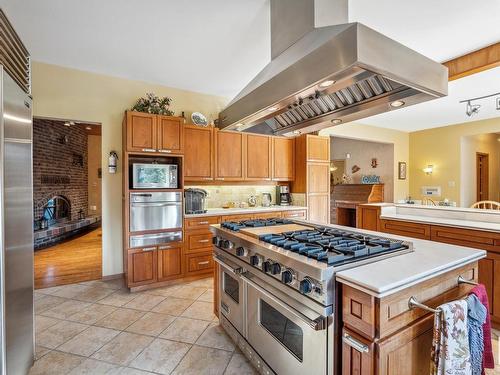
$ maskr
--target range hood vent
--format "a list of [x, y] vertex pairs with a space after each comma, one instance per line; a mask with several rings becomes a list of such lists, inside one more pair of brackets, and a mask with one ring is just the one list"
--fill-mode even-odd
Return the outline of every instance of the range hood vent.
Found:
[[275, 57], [231, 102], [220, 114], [217, 126], [221, 129], [289, 136], [312, 132], [341, 123], [346, 123], [447, 95], [448, 76], [446, 67], [359, 23], [350, 23], [312, 29]]

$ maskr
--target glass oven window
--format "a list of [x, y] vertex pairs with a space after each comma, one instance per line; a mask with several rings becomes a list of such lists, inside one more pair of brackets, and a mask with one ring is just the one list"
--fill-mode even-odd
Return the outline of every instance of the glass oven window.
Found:
[[303, 360], [303, 332], [301, 328], [263, 300], [260, 300], [260, 323], [270, 333], [294, 355], [301, 361]]
[[239, 284], [237, 280], [236, 280], [225, 272], [223, 272], [224, 280], [223, 291], [229, 296], [237, 303], [239, 304]]

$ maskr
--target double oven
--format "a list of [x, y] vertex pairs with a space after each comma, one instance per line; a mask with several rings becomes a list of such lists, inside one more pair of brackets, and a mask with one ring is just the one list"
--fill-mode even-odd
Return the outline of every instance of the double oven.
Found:
[[240, 348], [259, 370], [263, 374], [285, 374], [289, 375], [318, 374], [333, 374], [333, 341], [334, 323], [333, 316], [325, 314], [321, 308], [315, 308], [316, 303], [306, 301], [307, 297], [301, 296], [295, 291], [282, 286], [271, 279], [266, 280], [266, 276], [233, 256], [214, 246], [214, 258], [218, 267], [219, 308], [221, 325], [236, 342]]

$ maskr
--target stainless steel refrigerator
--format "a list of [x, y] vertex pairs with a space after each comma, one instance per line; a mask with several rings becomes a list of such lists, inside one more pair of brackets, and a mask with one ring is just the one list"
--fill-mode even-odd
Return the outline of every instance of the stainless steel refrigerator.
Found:
[[0, 310], [1, 324], [1, 360], [2, 374], [15, 375], [27, 374], [33, 363], [34, 355], [34, 314], [33, 291], [33, 231], [32, 154], [32, 99], [9, 75], [0, 64], [0, 75], [1, 79], [0, 98], [1, 111], [0, 124], [0, 269], [1, 306]]

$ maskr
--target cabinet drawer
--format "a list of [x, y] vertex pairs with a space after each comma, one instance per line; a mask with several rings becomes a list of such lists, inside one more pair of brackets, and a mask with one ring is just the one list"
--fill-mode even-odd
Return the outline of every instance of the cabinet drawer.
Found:
[[213, 270], [213, 263], [214, 263], [211, 252], [198, 255], [186, 255], [187, 274], [192, 274], [210, 272]]
[[458, 245], [469, 247], [477, 248], [500, 253], [500, 234], [492, 232], [488, 232], [468, 229], [456, 228], [432, 225], [431, 230], [431, 239], [434, 241], [443, 242]]
[[281, 218], [282, 216], [282, 212], [278, 211], [273, 211], [275, 212], [259, 213], [254, 214], [253, 218], [256, 219], [264, 219], [277, 218]]
[[226, 215], [221, 217], [221, 222], [230, 221], [237, 221], [252, 220], [254, 216], [249, 214], [250, 215]]
[[427, 224], [423, 224], [419, 223], [390, 220], [380, 219], [380, 231], [393, 234], [410, 237], [418, 238], [427, 240], [431, 239], [431, 226]]
[[376, 305], [375, 298], [368, 294], [346, 285], [343, 285], [343, 295], [342, 299], [343, 309], [342, 313], [344, 324], [349, 327], [349, 328], [370, 339], [375, 339], [375, 323]]
[[[353, 332], [345, 328], [342, 333], [342, 375], [371, 375], [375, 374], [375, 355], [373, 342], [367, 340]], [[393, 374], [401, 374], [396, 372]]]
[[193, 230], [204, 229], [208, 230], [210, 225], [214, 224], [218, 224], [219, 222], [220, 217], [218, 216], [207, 216], [205, 217], [189, 218], [184, 220], [186, 230]]
[[206, 249], [210, 250], [211, 248], [213, 234], [210, 232], [197, 232], [193, 233], [188, 233], [186, 237], [187, 237], [187, 244], [186, 253], [191, 253], [195, 252], [206, 251]]
[[293, 219], [294, 218], [301, 219], [305, 219], [306, 217], [306, 210], [296, 210], [292, 211], [283, 211], [282, 213], [282, 217], [285, 218], [289, 218]]

